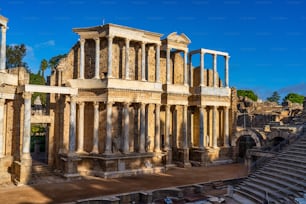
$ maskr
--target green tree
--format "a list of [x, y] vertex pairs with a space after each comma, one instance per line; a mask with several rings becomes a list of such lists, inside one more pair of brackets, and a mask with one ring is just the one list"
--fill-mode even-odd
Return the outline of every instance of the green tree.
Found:
[[7, 68], [24, 67], [28, 69], [28, 67], [27, 63], [23, 61], [24, 58], [26, 54], [26, 46], [23, 44], [19, 45], [8, 45], [6, 49], [6, 66]]
[[259, 100], [258, 99], [258, 96], [251, 90], [237, 90], [237, 95], [240, 96], [247, 97], [252, 100], [255, 101]]
[[46, 69], [47, 69], [49, 65], [47, 60], [45, 59], [44, 58], [41, 62], [40, 67], [41, 74], [44, 79], [44, 73]]
[[267, 101], [272, 102], [277, 102], [275, 103], [279, 104], [280, 96], [278, 92], [276, 91], [274, 91], [271, 96], [267, 98]]
[[48, 63], [50, 68], [51, 68], [51, 72], [52, 71], [56, 68], [59, 63], [59, 61], [63, 58], [67, 56], [67, 54], [62, 54], [55, 56], [50, 59]]
[[304, 96], [296, 93], [290, 93], [288, 94], [284, 97], [283, 102], [286, 102], [288, 100], [292, 102], [292, 103], [296, 103], [303, 104], [304, 98]]

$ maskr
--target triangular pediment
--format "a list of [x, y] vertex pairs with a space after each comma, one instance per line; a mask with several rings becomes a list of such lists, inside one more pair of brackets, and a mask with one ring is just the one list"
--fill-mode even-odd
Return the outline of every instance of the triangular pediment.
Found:
[[173, 32], [171, 33], [167, 36], [167, 40], [170, 41], [174, 42], [187, 44], [187, 45], [191, 43], [191, 40], [183, 33], [179, 34], [181, 35], [177, 34], [177, 32]]

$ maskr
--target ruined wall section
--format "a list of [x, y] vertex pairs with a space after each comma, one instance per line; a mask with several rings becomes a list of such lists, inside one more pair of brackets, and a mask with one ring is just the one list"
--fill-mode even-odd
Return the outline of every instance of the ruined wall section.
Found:
[[[213, 87], [213, 70], [211, 69], [204, 69], [204, 85], [209, 87]], [[193, 86], [196, 87], [200, 85], [200, 67], [197, 67], [193, 69]], [[223, 87], [223, 83], [220, 77], [218, 72], [215, 74], [218, 76], [216, 76], [218, 80], [217, 87]]]

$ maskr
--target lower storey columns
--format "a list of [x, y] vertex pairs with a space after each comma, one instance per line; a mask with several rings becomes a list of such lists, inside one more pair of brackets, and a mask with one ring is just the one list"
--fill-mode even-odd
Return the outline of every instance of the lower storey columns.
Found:
[[112, 102], [108, 102], [106, 106], [107, 115], [106, 120], [106, 136], [105, 147], [104, 154], [111, 154], [112, 152], [111, 148], [112, 142], [112, 104], [113, 106]]
[[145, 131], [146, 121], [145, 112], [146, 104], [141, 103], [140, 106], [140, 132], [139, 147], [139, 151], [140, 153], [144, 153], [145, 151]]
[[76, 100], [75, 96], [71, 96], [70, 101], [70, 115], [69, 132], [69, 150], [68, 154], [75, 154], [75, 146], [76, 140], [75, 142], [76, 130]]
[[155, 107], [155, 135], [154, 140], [155, 138], [154, 145], [154, 152], [161, 152], [160, 145], [160, 104], [156, 104]]
[[84, 102], [79, 102], [78, 105], [79, 109], [78, 114], [78, 145], [77, 152], [80, 153], [84, 152]]
[[29, 93], [25, 92], [23, 96], [24, 98], [24, 126], [23, 130], [22, 151], [22, 158], [25, 159], [29, 159], [31, 158], [30, 153], [30, 148], [31, 130], [31, 93]]
[[5, 140], [4, 133], [4, 117], [5, 103], [5, 99], [2, 99], [1, 97], [0, 102], [0, 158], [4, 157], [4, 145], [5, 141], [4, 138]]
[[93, 148], [91, 152], [91, 153], [98, 154], [99, 152], [98, 143], [99, 145], [99, 104], [98, 102], [94, 102], [94, 120], [93, 137]]
[[204, 149], [205, 146], [206, 148], [207, 142], [206, 131], [206, 127], [205, 123], [206, 119], [205, 120], [206, 112], [206, 107], [204, 106], [200, 106], [199, 108], [200, 116], [199, 127], [200, 127], [199, 131], [200, 135], [199, 140], [199, 147], [200, 149]]
[[228, 107], [224, 107], [224, 147], [229, 147], [229, 109]]
[[218, 107], [214, 106], [212, 108], [212, 141], [213, 139], [212, 143], [212, 147], [214, 148], [217, 148], [218, 147], [217, 144], [217, 108]]
[[170, 107], [171, 106], [167, 105], [165, 107], [165, 136], [164, 134], [165, 142], [165, 149], [166, 151], [170, 149], [169, 146], [170, 148], [170, 137], [169, 139], [170, 135], [169, 136], [170, 132], [169, 134], [170, 130]]
[[124, 154], [128, 154], [130, 152], [129, 149], [129, 103], [124, 103], [123, 112], [124, 123], [123, 142], [124, 140], [123, 148], [123, 152]]

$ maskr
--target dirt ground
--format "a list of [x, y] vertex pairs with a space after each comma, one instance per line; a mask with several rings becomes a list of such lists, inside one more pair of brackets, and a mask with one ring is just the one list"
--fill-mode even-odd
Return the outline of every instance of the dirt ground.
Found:
[[247, 170], [243, 164], [229, 164], [227, 165], [223, 165], [211, 167], [174, 168], [169, 170], [165, 173], [150, 175], [135, 176], [113, 179], [106, 179], [94, 177], [83, 177], [79, 180], [69, 181], [65, 181], [58, 183], [44, 183], [33, 185], [29, 185], [17, 187], [12, 185], [9, 185], [0, 187], [0, 204], [19, 204], [42, 203], [61, 203], [70, 202], [82, 199], [101, 196], [130, 192], [144, 190], [148, 190], [192, 184], [236, 178], [240, 178], [247, 175]]

